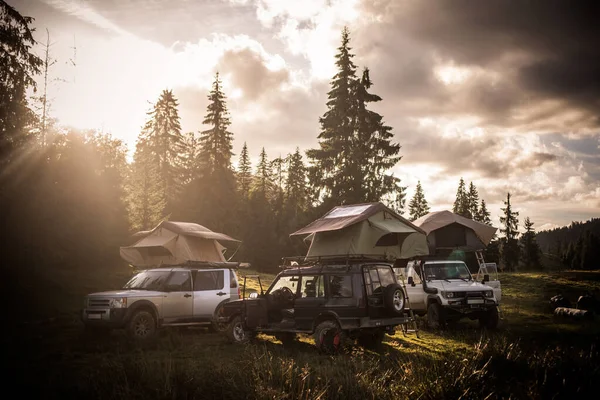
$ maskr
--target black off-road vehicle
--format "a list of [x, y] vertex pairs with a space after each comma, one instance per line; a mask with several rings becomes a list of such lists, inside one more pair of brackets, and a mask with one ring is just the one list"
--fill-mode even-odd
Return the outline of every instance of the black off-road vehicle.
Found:
[[238, 343], [248, 342], [258, 332], [272, 334], [285, 344], [295, 340], [297, 334], [313, 334], [317, 347], [324, 353], [334, 353], [341, 349], [347, 339], [357, 339], [359, 344], [365, 347], [376, 347], [381, 343], [386, 332], [394, 332], [396, 326], [408, 323], [411, 319], [405, 309], [406, 299], [404, 289], [398, 284], [391, 263], [369, 259], [327, 259], [320, 257], [306, 265], [287, 265], [272, 283], [266, 292], [253, 293], [248, 298], [244, 295], [242, 299], [225, 303], [218, 321], [227, 325], [225, 333], [231, 342]]

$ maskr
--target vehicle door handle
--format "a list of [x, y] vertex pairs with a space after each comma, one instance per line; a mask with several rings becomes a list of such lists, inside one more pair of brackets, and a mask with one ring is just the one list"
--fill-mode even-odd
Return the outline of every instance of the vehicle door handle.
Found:
[[193, 295], [189, 294], [185, 294], [184, 297], [187, 298], [191, 297]]
[[226, 294], [225, 292], [220, 292], [216, 293], [218, 296], [222, 296]]

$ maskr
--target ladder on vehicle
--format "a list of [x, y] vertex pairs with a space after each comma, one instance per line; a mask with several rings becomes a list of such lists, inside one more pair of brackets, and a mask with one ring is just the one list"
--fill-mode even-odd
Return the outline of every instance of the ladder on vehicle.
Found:
[[404, 292], [405, 304], [409, 305], [408, 306], [408, 310], [405, 306], [405, 311], [408, 311], [408, 321], [400, 325], [404, 336], [407, 336], [408, 333], [415, 333], [416, 337], [419, 338], [419, 331], [417, 322], [411, 305], [410, 300], [407, 294], [406, 283], [403, 275], [401, 275], [402, 285]]
[[[475, 254], [479, 267], [480, 272], [482, 269], [487, 272], [487, 269], [482, 250], [476, 250]], [[500, 319], [504, 319], [503, 313], [501, 308], [499, 304], [497, 307], [499, 316]]]

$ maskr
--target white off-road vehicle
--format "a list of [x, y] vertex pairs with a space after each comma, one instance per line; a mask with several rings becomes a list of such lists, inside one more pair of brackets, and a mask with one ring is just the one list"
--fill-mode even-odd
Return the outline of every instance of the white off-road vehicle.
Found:
[[501, 288], [494, 263], [482, 264], [475, 281], [464, 261], [444, 260], [429, 260], [425, 261], [410, 261], [406, 268], [396, 268], [396, 274], [402, 279], [406, 281], [406, 290], [409, 303], [414, 313], [422, 316], [426, 315], [428, 325], [433, 328], [443, 327], [446, 323], [466, 317], [472, 320], [479, 319], [480, 326], [492, 329], [497, 327], [499, 319], [498, 308], [501, 297]]
[[85, 298], [81, 318], [87, 330], [94, 332], [106, 332], [115, 328], [125, 328], [131, 337], [138, 339], [147, 339], [152, 337], [160, 327], [173, 326], [208, 326], [218, 331], [223, 327], [216, 321], [225, 303], [240, 298], [240, 289], [235, 269], [240, 267], [240, 263], [226, 262], [190, 262], [184, 265], [149, 269], [138, 273], [125, 284], [122, 289], [88, 294]]

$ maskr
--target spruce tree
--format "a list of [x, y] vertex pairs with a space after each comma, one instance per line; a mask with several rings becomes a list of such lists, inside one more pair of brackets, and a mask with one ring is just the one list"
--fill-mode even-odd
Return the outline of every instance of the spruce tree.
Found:
[[229, 115], [226, 103], [226, 98], [223, 92], [218, 72], [217, 71], [211, 92], [208, 96], [209, 102], [203, 124], [211, 126], [210, 128], [202, 132], [200, 138], [201, 150], [201, 167], [203, 175], [210, 175], [217, 171], [218, 173], [231, 170], [232, 148], [233, 135], [228, 129], [230, 125]]
[[285, 199], [286, 203], [286, 208], [290, 210], [294, 218], [297, 218], [301, 213], [305, 211], [308, 205], [307, 201], [308, 195], [308, 191], [306, 177], [306, 166], [304, 165], [303, 158], [298, 147], [297, 146], [295, 153], [288, 156], [287, 160], [288, 166], [287, 165], [288, 174], [287, 174]]
[[329, 199], [336, 203], [347, 203], [350, 190], [349, 179], [353, 178], [354, 161], [353, 146], [356, 115], [356, 104], [355, 97], [357, 84], [356, 67], [352, 60], [354, 56], [351, 52], [349, 32], [346, 26], [342, 33], [342, 42], [335, 57], [338, 71], [331, 82], [331, 89], [328, 94], [327, 109], [324, 115], [320, 118], [321, 132], [318, 136], [320, 146], [316, 149], [311, 149], [306, 152], [311, 164], [310, 169], [311, 182], [318, 197]]
[[468, 199], [469, 213], [472, 219], [476, 219], [479, 214], [479, 195], [475, 185], [470, 181], [469, 190], [467, 196]]
[[272, 180], [273, 176], [271, 165], [269, 161], [264, 147], [263, 147], [260, 154], [258, 164], [256, 169], [254, 187], [254, 191], [256, 194], [265, 198], [270, 198], [272, 192], [273, 184]]
[[200, 149], [199, 141], [194, 132], [187, 132], [182, 139], [182, 176], [181, 183], [185, 186], [189, 184], [199, 176], [200, 167], [199, 163]]
[[357, 86], [356, 132], [354, 137], [353, 148], [354, 157], [351, 161], [351, 192], [348, 200], [355, 203], [379, 201], [388, 194], [400, 189], [400, 179], [386, 173], [399, 162], [401, 158], [398, 154], [400, 150], [400, 145], [391, 141], [393, 137], [392, 128], [384, 124], [383, 117], [379, 114], [368, 109], [368, 105], [382, 100], [379, 96], [369, 93], [372, 83], [368, 69], [364, 69], [361, 79]]
[[531, 267], [536, 268], [540, 266], [540, 259], [541, 251], [538, 244], [536, 240], [536, 235], [535, 231], [533, 227], [534, 223], [530, 219], [529, 217], [525, 217], [524, 224], [525, 231], [520, 240], [521, 244], [521, 260], [522, 264], [526, 267]]
[[146, 138], [142, 136], [138, 140], [130, 174], [128, 196], [130, 227], [135, 231], [151, 229], [159, 223], [163, 218], [163, 213], [166, 203], [165, 193], [161, 185], [157, 161], [157, 157], [151, 150]]
[[424, 195], [424, 193], [419, 180], [416, 189], [415, 194], [413, 198], [409, 204], [410, 220], [413, 221], [429, 213], [429, 207]]
[[500, 221], [503, 226], [500, 230], [501, 233], [505, 235], [502, 241], [502, 252], [501, 256], [506, 268], [511, 272], [517, 266], [519, 258], [519, 249], [517, 239], [518, 233], [518, 212], [512, 210], [512, 206], [510, 200], [510, 193], [507, 193], [507, 200], [504, 201], [505, 207], [501, 209], [504, 215], [500, 217]]
[[466, 190], [465, 183], [461, 176], [457, 191], [456, 198], [453, 207], [453, 212], [464, 217], [468, 218], [472, 218], [470, 211], [468, 194]]
[[476, 220], [479, 222], [489, 225], [491, 225], [490, 213], [487, 209], [487, 207], [486, 203], [484, 199], [481, 199], [481, 205], [479, 208], [479, 212], [478, 212]]
[[[0, 164], [4, 169], [4, 164], [8, 163], [13, 156], [11, 153], [20, 147], [30, 137], [26, 129], [35, 123], [35, 116], [27, 101], [27, 89], [36, 87], [34, 77], [39, 74], [43, 61], [31, 51], [36, 42], [32, 35], [33, 30], [30, 26], [34, 19], [22, 15], [4, 1], [0, 1], [0, 26], [2, 34], [0, 36], [0, 54], [1, 58], [0, 67]], [[6, 176], [6, 172], [1, 177]]]
[[240, 155], [238, 168], [237, 175], [238, 187], [242, 198], [248, 198], [250, 191], [252, 182], [252, 178], [251, 163], [247, 146], [245, 141]]
[[178, 103], [171, 90], [163, 90], [157, 102], [148, 114], [149, 118], [144, 127], [143, 136], [148, 150], [153, 156], [157, 164], [160, 188], [164, 193], [165, 207], [162, 213], [167, 217], [174, 211], [181, 194], [182, 184], [181, 180], [182, 174], [182, 161], [183, 142], [178, 111]]

